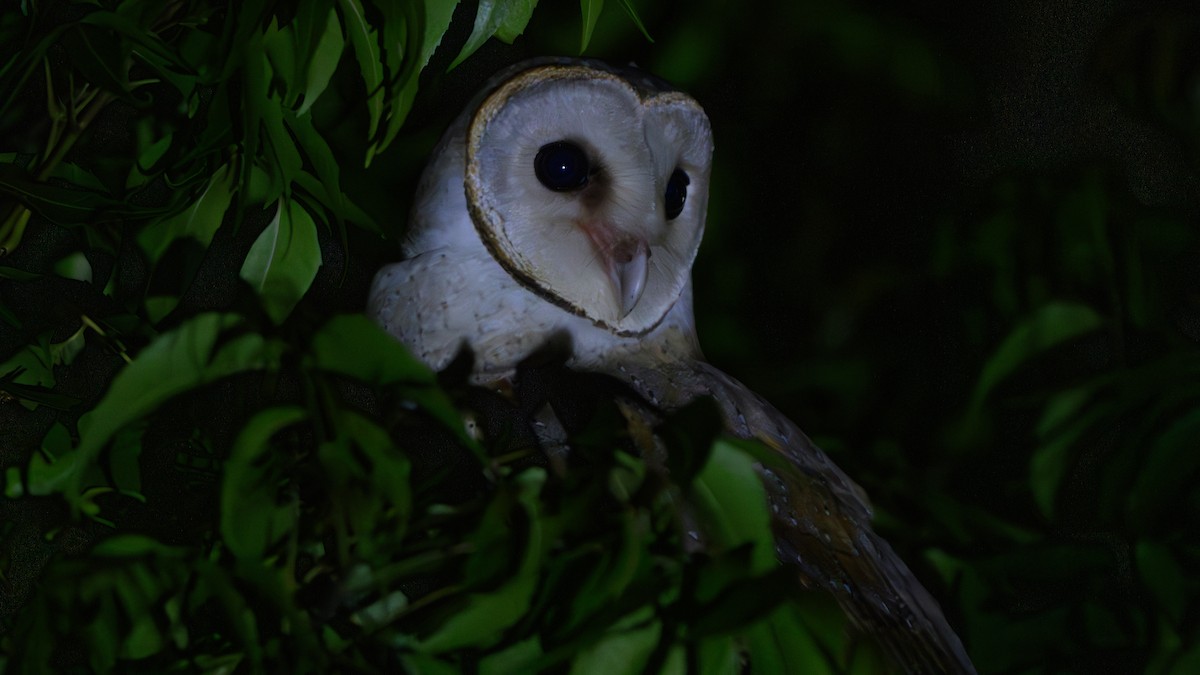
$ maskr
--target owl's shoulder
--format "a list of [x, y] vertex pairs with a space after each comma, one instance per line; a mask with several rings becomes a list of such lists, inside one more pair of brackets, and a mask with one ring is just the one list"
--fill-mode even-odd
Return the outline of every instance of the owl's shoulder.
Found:
[[385, 330], [400, 340], [419, 358], [433, 369], [439, 369], [448, 364], [465, 344], [474, 352], [477, 370], [500, 373], [513, 369], [518, 361], [541, 345], [548, 336], [562, 329], [562, 313], [539, 297], [520, 288], [482, 248], [478, 251], [444, 248], [425, 252], [381, 268], [373, 283], [367, 311]]

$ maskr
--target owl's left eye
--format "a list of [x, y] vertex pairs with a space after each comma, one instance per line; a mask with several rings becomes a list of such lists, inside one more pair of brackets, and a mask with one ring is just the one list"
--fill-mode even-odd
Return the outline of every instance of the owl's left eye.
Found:
[[544, 186], [553, 191], [566, 191], [580, 189], [586, 185], [590, 171], [590, 167], [587, 155], [581, 147], [568, 141], [557, 141], [545, 145], [540, 148], [534, 160], [535, 176]]
[[667, 220], [673, 220], [681, 214], [686, 200], [687, 192], [687, 187], [690, 183], [689, 177], [682, 169], [676, 168], [669, 179], [664, 197], [664, 203]]

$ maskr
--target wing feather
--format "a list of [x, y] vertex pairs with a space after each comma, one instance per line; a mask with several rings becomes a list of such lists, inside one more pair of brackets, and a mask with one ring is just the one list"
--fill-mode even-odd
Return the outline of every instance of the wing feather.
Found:
[[885, 540], [871, 530], [871, 509], [864, 492], [785, 416], [736, 380], [707, 363], [699, 360], [657, 368], [650, 372], [639, 369], [640, 378], [624, 370], [625, 379], [654, 405], [678, 407], [697, 397], [712, 396], [721, 407], [728, 430], [738, 437], [758, 440], [775, 451], [775, 456], [763, 458], [758, 467], [770, 501], [779, 558], [798, 569], [802, 584], [830, 592], [858, 629], [872, 637], [899, 666], [909, 673], [976, 673], [961, 641], [950, 626], [937, 603]]

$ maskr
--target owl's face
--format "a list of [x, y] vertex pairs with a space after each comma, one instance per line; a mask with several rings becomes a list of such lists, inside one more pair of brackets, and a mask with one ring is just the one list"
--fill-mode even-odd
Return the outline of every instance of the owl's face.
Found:
[[486, 245], [509, 274], [545, 298], [616, 333], [641, 336], [659, 324], [685, 288], [704, 228], [712, 144], [708, 118], [691, 97], [583, 64], [540, 66], [518, 73], [485, 97], [467, 128], [466, 195], [473, 222]]

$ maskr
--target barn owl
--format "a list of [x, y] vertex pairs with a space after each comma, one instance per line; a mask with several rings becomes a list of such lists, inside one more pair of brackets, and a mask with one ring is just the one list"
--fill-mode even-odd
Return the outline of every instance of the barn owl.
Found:
[[497, 75], [443, 136], [421, 180], [403, 247], [405, 259], [379, 270], [369, 295], [368, 314], [432, 368], [442, 369], [467, 345], [475, 355], [474, 379], [482, 384], [511, 378], [518, 363], [553, 336], [569, 336], [571, 368], [616, 376], [657, 409], [672, 410], [702, 396], [712, 396], [722, 410], [728, 432], [761, 441], [786, 457], [786, 469], [759, 467], [770, 500], [780, 560], [795, 566], [804, 585], [828, 589], [858, 627], [871, 635], [909, 672], [975, 672], [937, 605], [887, 543], [870, 529], [871, 511], [860, 489], [785, 417], [740, 383], [703, 361], [693, 320], [690, 272], [704, 230], [713, 145], [708, 118], [697, 101], [642, 71], [587, 60], [545, 59], [521, 64]]

